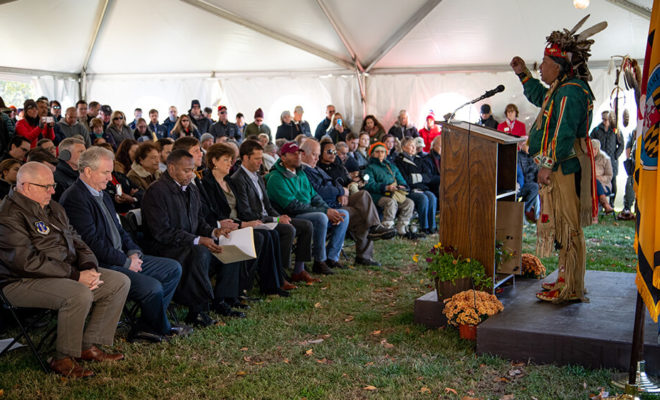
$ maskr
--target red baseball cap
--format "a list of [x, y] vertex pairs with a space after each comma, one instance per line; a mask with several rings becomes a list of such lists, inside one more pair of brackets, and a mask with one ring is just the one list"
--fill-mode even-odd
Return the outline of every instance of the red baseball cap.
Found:
[[298, 146], [296, 142], [287, 142], [281, 147], [280, 152], [280, 156], [282, 156], [288, 153], [296, 153], [301, 151]]

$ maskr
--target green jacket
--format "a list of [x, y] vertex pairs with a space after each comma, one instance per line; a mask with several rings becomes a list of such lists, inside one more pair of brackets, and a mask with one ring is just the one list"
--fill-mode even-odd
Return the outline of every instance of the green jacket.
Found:
[[395, 178], [398, 185], [402, 185], [409, 189], [404, 178], [397, 167], [393, 164], [386, 160], [382, 162], [375, 157], [371, 157], [364, 173], [369, 175], [369, 179], [364, 187], [371, 195], [374, 203], [376, 203], [384, 196], [387, 191], [385, 188], [394, 182]]
[[[535, 122], [531, 124], [529, 135], [529, 153], [540, 166], [545, 166], [544, 159], [552, 163], [552, 170], [556, 172], [561, 164], [564, 174], [576, 173], [581, 168], [574, 149], [575, 139], [587, 137], [593, 110], [593, 95], [587, 83], [580, 79], [574, 78], [564, 78], [552, 95], [545, 108], [540, 129], [536, 129]], [[528, 75], [521, 79], [527, 99], [537, 107], [541, 107], [549, 90], [538, 80]]]
[[270, 200], [279, 212], [291, 216], [311, 212], [319, 212], [326, 213], [329, 207], [321, 197], [314, 190], [302, 168], [298, 168], [295, 174], [286, 169], [282, 164], [280, 159], [278, 159], [269, 173], [265, 176], [267, 193]]

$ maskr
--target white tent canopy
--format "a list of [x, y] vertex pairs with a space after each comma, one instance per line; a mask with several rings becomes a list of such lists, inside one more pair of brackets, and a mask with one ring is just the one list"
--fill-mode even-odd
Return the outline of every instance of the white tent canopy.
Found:
[[[606, 107], [614, 79], [606, 70], [612, 56], [626, 54], [641, 60], [644, 54], [651, 0], [593, 0], [585, 11], [574, 8], [571, 0], [411, 0], [403, 1], [363, 0], [157, 0], [0, 0], [0, 34], [3, 38], [0, 79], [32, 78], [40, 95], [61, 99], [66, 107], [81, 97], [107, 103], [130, 114], [134, 107], [157, 108], [163, 117], [171, 103], [185, 113], [194, 97], [205, 106], [228, 105], [232, 114], [242, 110], [250, 121], [257, 106], [263, 108], [271, 128], [278, 126], [280, 112], [301, 103], [313, 128], [323, 117], [325, 105], [333, 102], [357, 130], [365, 112], [375, 114], [388, 128], [400, 108], [407, 108], [419, 127], [430, 108], [439, 116], [502, 82], [508, 90], [489, 101], [498, 115], [509, 101], [518, 103], [527, 119], [537, 112], [522, 97], [522, 90], [507, 65], [514, 54], [523, 57], [530, 67], [541, 58], [546, 34], [553, 30], [572, 27], [583, 15], [592, 14], [587, 26], [606, 19], [610, 27], [596, 36], [590, 64], [594, 75], [593, 87], [599, 108]], [[476, 119], [478, 112], [474, 107], [458, 117]]]

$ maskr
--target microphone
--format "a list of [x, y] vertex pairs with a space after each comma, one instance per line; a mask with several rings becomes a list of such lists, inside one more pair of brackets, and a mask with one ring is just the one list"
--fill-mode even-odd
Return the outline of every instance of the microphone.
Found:
[[498, 85], [497, 87], [491, 90], [486, 91], [483, 95], [471, 101], [472, 105], [473, 104], [484, 99], [491, 97], [498, 93], [503, 92], [505, 89], [504, 85]]

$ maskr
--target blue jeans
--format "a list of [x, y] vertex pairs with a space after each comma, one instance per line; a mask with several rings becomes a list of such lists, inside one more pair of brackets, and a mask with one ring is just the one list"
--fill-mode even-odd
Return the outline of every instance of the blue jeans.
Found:
[[419, 218], [420, 229], [424, 230], [428, 229], [435, 230], [436, 226], [435, 216], [437, 207], [437, 197], [431, 192], [428, 190], [420, 193], [412, 191], [408, 196], [415, 204], [415, 209], [417, 210]]
[[[341, 209], [336, 210], [341, 213], [344, 219], [339, 225], [331, 225], [326, 214], [319, 212], [313, 212], [296, 215], [296, 218], [306, 219], [312, 222], [313, 226], [313, 239], [312, 250], [313, 256], [316, 261], [324, 261], [328, 259], [338, 261], [349, 222], [349, 216], [348, 211]], [[326, 249], [326, 237], [328, 241]]]
[[610, 189], [602, 185], [602, 183], [598, 180], [596, 180], [597, 186], [597, 195], [599, 196], [604, 195], [609, 196], [611, 193]]
[[182, 274], [182, 267], [177, 261], [172, 259], [145, 255], [143, 258], [142, 271], [138, 273], [121, 266], [110, 266], [109, 268], [127, 275], [131, 283], [128, 299], [138, 302], [141, 307], [140, 329], [159, 334], [169, 334], [171, 326], [166, 313]]

